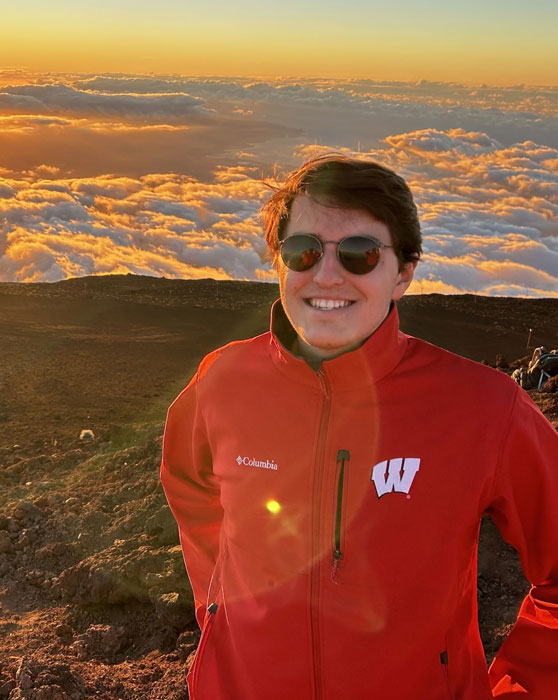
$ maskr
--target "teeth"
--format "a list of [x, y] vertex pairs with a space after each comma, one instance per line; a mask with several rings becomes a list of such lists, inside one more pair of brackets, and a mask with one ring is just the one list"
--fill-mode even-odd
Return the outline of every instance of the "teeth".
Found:
[[319, 299], [313, 298], [309, 300], [312, 307], [327, 310], [346, 307], [350, 305], [353, 302], [345, 300]]

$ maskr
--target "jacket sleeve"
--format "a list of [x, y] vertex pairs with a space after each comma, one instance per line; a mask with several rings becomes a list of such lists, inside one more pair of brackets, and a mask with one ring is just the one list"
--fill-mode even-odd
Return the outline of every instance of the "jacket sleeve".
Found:
[[523, 601], [516, 622], [490, 667], [489, 674], [493, 695], [501, 700], [510, 699], [548, 700], [558, 697], [558, 433], [541, 413], [523, 389], [517, 388], [506, 439], [502, 448], [499, 471], [496, 478], [493, 499], [488, 511], [506, 541], [518, 551], [524, 573], [531, 584], [530, 592]]
[[205, 426], [198, 400], [198, 375], [195, 375], [189, 384], [175, 400], [168, 410], [164, 433], [161, 469], [161, 481], [169, 504], [178, 525], [181, 545], [188, 574], [194, 595], [197, 621], [201, 628], [205, 615], [207, 596], [212, 574], [216, 564], [223, 513], [220, 501], [220, 488], [212, 470], [212, 457]]

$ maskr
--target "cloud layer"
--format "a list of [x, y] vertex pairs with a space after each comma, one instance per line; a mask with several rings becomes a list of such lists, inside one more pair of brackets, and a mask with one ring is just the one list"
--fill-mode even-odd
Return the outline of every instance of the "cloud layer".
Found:
[[502, 89], [426, 83], [416, 85], [375, 82], [200, 80], [170, 76], [26, 76], [8, 74], [0, 90], [0, 281], [54, 281], [72, 276], [122, 272], [190, 278], [273, 279], [256, 213], [268, 191], [261, 178], [271, 176], [275, 164], [284, 172], [315, 153], [334, 150], [382, 162], [406, 177], [418, 203], [424, 234], [424, 253], [411, 292], [459, 292], [558, 297], [558, 90], [519, 87]]
[[0, 113], [18, 111], [28, 114], [54, 114], [59, 115], [112, 117], [116, 116], [139, 119], [162, 120], [186, 124], [195, 116], [206, 115], [208, 111], [203, 104], [203, 100], [183, 93], [171, 94], [106, 94], [82, 90], [63, 84], [48, 84], [46, 85], [22, 85], [14, 86], [8, 85], [1, 88], [0, 95]]

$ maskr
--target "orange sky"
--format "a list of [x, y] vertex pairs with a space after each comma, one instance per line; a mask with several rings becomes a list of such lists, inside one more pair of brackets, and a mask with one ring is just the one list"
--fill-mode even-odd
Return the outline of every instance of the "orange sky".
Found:
[[234, 3], [217, 0], [196, 1], [160, 0], [157, 4], [143, 0], [121, 0], [116, 4], [103, 0], [92, 3], [72, 3], [67, 0], [23, 0], [2, 8], [2, 41], [0, 45], [0, 63], [5, 67], [24, 67], [35, 70], [98, 72], [143, 72], [209, 75], [287, 75], [373, 78], [383, 80], [433, 80], [507, 85], [521, 83], [548, 85], [557, 83], [555, 29], [558, 18], [558, 4], [541, 0], [526, 3], [515, 0], [499, 0], [444, 3], [440, 0], [418, 3], [413, 0], [397, 0], [388, 6], [378, 0], [349, 0], [341, 6], [332, 0], [307, 0], [302, 5], [291, 0], [283, 0], [280, 7], [255, 0], [238, 0]]

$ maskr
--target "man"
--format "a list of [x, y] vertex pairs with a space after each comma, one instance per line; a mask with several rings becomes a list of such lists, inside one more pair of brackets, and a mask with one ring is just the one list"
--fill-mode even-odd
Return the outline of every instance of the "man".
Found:
[[[399, 176], [375, 163], [323, 156], [295, 171], [262, 208], [267, 240], [278, 271], [281, 299], [272, 308], [271, 333], [223, 347], [204, 358], [195, 377], [169, 408], [163, 447], [162, 481], [179, 529], [203, 635], [188, 680], [192, 700], [487, 700], [492, 697], [552, 700], [558, 693], [558, 435], [522, 390], [506, 376], [399, 332], [396, 303], [408, 288], [421, 252], [420, 228], [409, 188]], [[534, 585], [488, 676], [478, 629], [476, 603], [476, 553], [480, 519], [488, 511], [506, 540], [519, 550], [525, 574]]]

